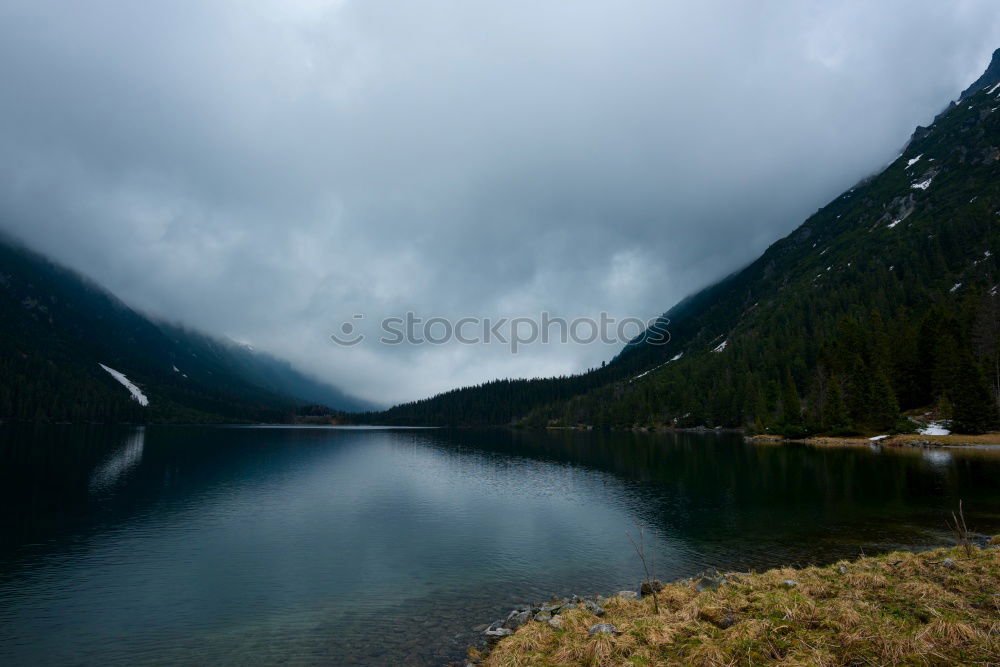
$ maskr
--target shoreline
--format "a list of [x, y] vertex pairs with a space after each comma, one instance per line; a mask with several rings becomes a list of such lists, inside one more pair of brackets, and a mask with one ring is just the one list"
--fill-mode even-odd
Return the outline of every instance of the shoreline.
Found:
[[805, 438], [787, 438], [777, 435], [755, 435], [746, 437], [746, 441], [761, 444], [779, 444], [794, 443], [821, 446], [879, 446], [925, 448], [978, 448], [989, 449], [1000, 448], [1000, 431], [978, 435], [962, 435], [958, 434], [940, 435], [902, 434], [879, 436], [875, 439], [861, 436], [842, 437], [830, 436], [813, 436]]
[[625, 591], [606, 597], [572, 598], [514, 608], [505, 621], [496, 621], [485, 630], [493, 647], [470, 647], [465, 666], [505, 667], [509, 665], [614, 664], [733, 664], [737, 662], [815, 664], [930, 662], [956, 663], [987, 663], [1000, 652], [1000, 638], [995, 631], [996, 616], [1000, 611], [1000, 537], [975, 536], [968, 546], [897, 552], [840, 561], [824, 567], [778, 568], [761, 572], [712, 572], [666, 584], [656, 583], [656, 606], [651, 591]]

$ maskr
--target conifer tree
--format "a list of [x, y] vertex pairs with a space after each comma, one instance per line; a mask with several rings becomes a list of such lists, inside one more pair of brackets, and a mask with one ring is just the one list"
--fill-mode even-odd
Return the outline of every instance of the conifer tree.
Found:
[[986, 380], [980, 368], [974, 363], [971, 354], [964, 354], [959, 363], [959, 371], [960, 379], [952, 389], [953, 415], [952, 430], [960, 433], [977, 434], [991, 429], [996, 423], [996, 409]]
[[869, 402], [867, 421], [869, 428], [880, 431], [889, 430], [893, 428], [899, 416], [899, 408], [894, 391], [884, 371], [879, 369], [874, 372], [870, 385]]
[[850, 419], [844, 399], [840, 381], [833, 376], [829, 381], [822, 413], [822, 428], [832, 433], [840, 433], [850, 431], [851, 427]]
[[782, 421], [786, 427], [802, 427], [802, 410], [797, 388], [790, 372], [786, 370], [782, 393]]

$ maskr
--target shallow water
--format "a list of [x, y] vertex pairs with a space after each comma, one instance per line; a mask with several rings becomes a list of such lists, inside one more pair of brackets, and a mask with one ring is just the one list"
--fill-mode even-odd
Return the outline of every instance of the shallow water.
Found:
[[642, 528], [656, 553], [657, 576], [666, 579], [688, 576], [709, 567], [740, 569], [824, 562], [893, 548], [935, 545], [947, 540], [945, 514], [963, 498], [969, 527], [987, 533], [1000, 532], [1000, 458], [995, 452], [753, 445], [736, 435], [205, 427], [105, 428], [99, 427], [0, 427], [0, 664], [262, 663], [435, 664], [458, 658], [477, 637], [472, 628], [501, 616], [513, 605], [557, 595], [603, 593], [636, 587], [641, 569], [625, 534]]

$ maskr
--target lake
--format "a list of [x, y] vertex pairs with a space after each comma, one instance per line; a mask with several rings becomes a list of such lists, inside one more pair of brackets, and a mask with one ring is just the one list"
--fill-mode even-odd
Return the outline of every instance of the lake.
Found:
[[490, 622], [520, 603], [557, 595], [606, 593], [637, 587], [642, 570], [625, 533], [643, 530], [656, 556], [657, 577], [671, 580], [711, 568], [743, 570], [789, 564], [827, 563], [846, 556], [947, 543], [946, 515], [962, 498], [970, 528], [986, 533], [1000, 532], [1000, 456], [984, 451], [755, 445], [733, 434], [397, 430], [336, 428], [0, 426], [0, 663], [11, 665], [190, 663], [213, 664], [438, 664], [463, 657], [465, 647], [478, 638], [472, 627]]

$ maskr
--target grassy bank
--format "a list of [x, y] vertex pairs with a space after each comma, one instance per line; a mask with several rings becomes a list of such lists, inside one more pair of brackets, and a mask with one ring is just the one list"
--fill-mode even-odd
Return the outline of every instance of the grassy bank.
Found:
[[[977, 435], [936, 435], [902, 434], [893, 435], [877, 440], [878, 444], [885, 446], [945, 446], [956, 447], [979, 446], [1000, 446], [1000, 431]], [[792, 442], [800, 442], [818, 445], [870, 445], [873, 441], [867, 437], [850, 437], [816, 436], [800, 439], [788, 439], [775, 435], [755, 435], [750, 438], [753, 442], [769, 443]]]
[[[695, 581], [668, 584], [658, 595], [660, 611], [656, 614], [652, 597], [632, 601], [615, 597], [603, 601], [604, 614], [601, 618], [583, 609], [564, 612], [562, 629], [543, 622], [530, 622], [498, 643], [488, 656], [471, 656], [490, 666], [591, 664], [596, 665], [689, 665], [775, 664], [792, 665], [888, 664], [996, 664], [1000, 659], [1000, 548], [944, 549], [919, 553], [900, 552], [822, 567], [728, 574], [718, 589], [699, 592]], [[597, 623], [612, 623], [615, 634], [589, 634], [589, 630]], [[1000, 535], [991, 542], [1000, 546]]]

